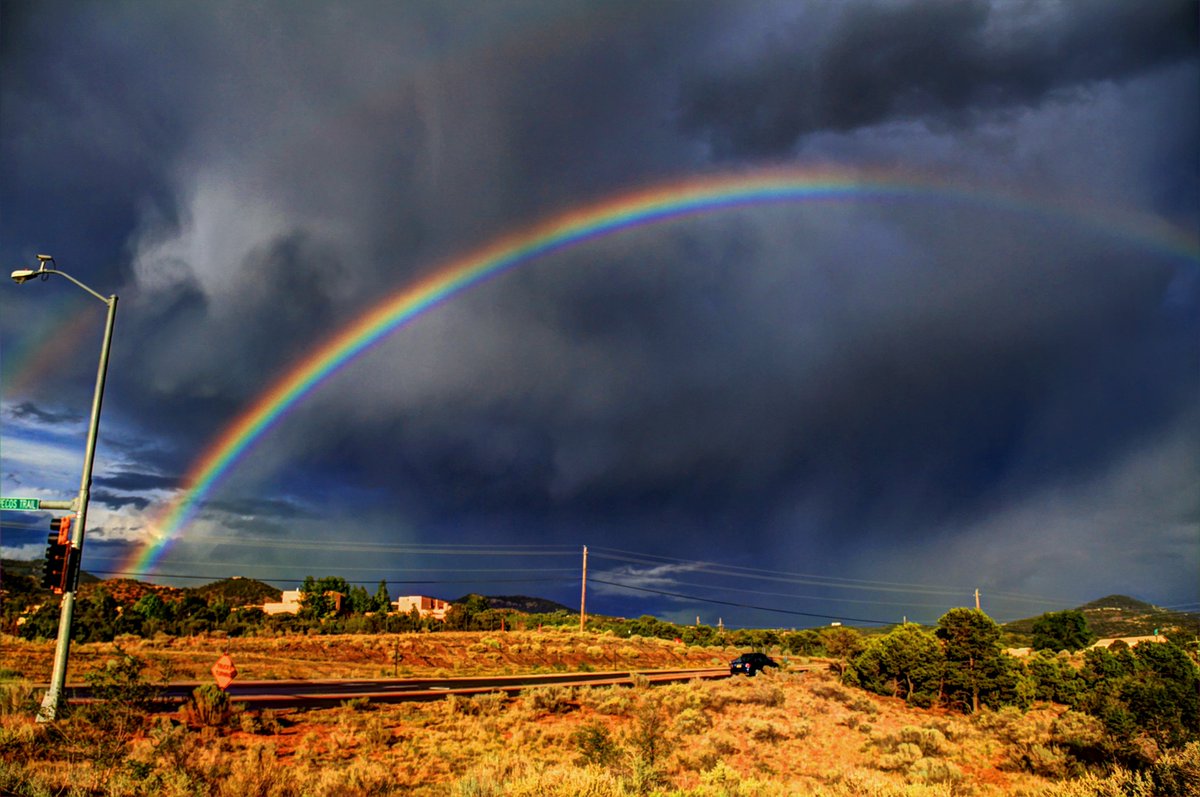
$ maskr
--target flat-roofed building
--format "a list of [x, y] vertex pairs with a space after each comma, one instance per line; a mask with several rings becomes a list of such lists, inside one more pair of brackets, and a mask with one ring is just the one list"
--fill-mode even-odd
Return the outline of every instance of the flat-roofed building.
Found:
[[443, 621], [451, 604], [444, 600], [427, 596], [401, 596], [392, 604], [394, 611], [401, 613], [411, 613], [415, 608], [421, 617], [431, 617], [438, 620]]

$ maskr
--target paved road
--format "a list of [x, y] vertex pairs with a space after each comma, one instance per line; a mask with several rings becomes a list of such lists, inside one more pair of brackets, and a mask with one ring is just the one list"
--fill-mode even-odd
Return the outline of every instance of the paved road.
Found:
[[[363, 679], [234, 681], [226, 690], [232, 701], [253, 708], [281, 708], [335, 706], [347, 700], [365, 698], [373, 702], [425, 701], [442, 699], [450, 695], [467, 695], [496, 692], [514, 694], [526, 689], [542, 686], [578, 686], [631, 685], [637, 677], [656, 683], [730, 677], [728, 667], [717, 668], [576, 673], [431, 679]], [[201, 682], [171, 682], [162, 693], [165, 707], [171, 707], [186, 700]], [[86, 685], [67, 685], [66, 693], [69, 703], [82, 703], [92, 700], [91, 691]]]

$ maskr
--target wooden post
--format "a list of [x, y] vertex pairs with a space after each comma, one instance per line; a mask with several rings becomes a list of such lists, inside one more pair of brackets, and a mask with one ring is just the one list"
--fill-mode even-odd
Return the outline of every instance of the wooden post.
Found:
[[580, 614], [580, 632], [584, 631], [586, 619], [586, 591], [587, 569], [587, 545], [583, 546], [582, 573], [581, 597]]

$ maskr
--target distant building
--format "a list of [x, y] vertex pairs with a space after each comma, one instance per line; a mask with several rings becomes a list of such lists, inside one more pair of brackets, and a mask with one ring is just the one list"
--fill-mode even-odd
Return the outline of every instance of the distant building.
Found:
[[265, 614], [269, 615], [284, 614], [294, 614], [298, 613], [300, 606], [300, 590], [286, 590], [281, 593], [281, 602], [265, 602], [262, 608]]
[[[281, 595], [281, 602], [265, 602], [262, 608], [265, 614], [269, 615], [284, 614], [297, 614], [301, 606], [301, 590], [284, 590]], [[340, 592], [328, 591], [324, 594], [333, 600], [335, 613], [340, 612], [344, 596]]]
[[1117, 642], [1122, 642], [1131, 648], [1142, 642], [1159, 643], [1164, 643], [1168, 641], [1165, 636], [1157, 634], [1155, 635], [1137, 636], [1117, 638], [1110, 638], [1100, 639], [1090, 646], [1092, 648], [1108, 648]]
[[441, 599], [425, 596], [402, 596], [392, 603], [393, 610], [399, 613], [411, 613], [414, 608], [421, 617], [431, 617], [440, 621], [444, 621], [451, 604]]

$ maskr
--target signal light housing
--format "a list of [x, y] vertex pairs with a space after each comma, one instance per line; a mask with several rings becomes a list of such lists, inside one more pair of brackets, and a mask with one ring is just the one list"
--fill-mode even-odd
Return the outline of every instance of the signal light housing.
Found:
[[60, 594], [66, 590], [69, 582], [73, 582], [78, 559], [77, 552], [72, 548], [70, 536], [71, 516], [52, 519], [50, 525], [51, 533], [48, 538], [41, 583], [44, 588], [50, 589], [56, 594]]

